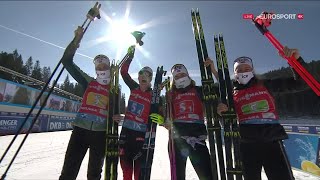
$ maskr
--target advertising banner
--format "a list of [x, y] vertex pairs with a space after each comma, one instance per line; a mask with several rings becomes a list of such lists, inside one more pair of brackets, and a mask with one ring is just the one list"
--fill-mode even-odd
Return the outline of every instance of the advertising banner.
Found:
[[290, 138], [284, 141], [284, 145], [290, 162], [292, 167], [296, 168], [320, 177], [320, 149], [319, 132], [320, 126], [290, 125], [284, 125], [285, 128]]
[[50, 116], [47, 126], [48, 131], [52, 131], [67, 130], [72, 129], [72, 125], [71, 124], [74, 119], [74, 118], [67, 117], [63, 116]]
[[[0, 109], [1, 111], [1, 107], [6, 107], [7, 111], [11, 112], [0, 111], [0, 130], [0, 135], [8, 135], [16, 133], [23, 123], [27, 115], [26, 108], [31, 108], [33, 105], [36, 99], [40, 94], [40, 90], [6, 80], [0, 78]], [[80, 102], [68, 99], [57, 95], [51, 94], [48, 99], [43, 109], [42, 114], [38, 118], [31, 132], [40, 132], [55, 131], [72, 129], [71, 123], [74, 119], [75, 115], [78, 111], [80, 107]], [[22, 129], [21, 133], [26, 133], [30, 126], [35, 115], [36, 111], [34, 111], [34, 114], [29, 117]], [[46, 96], [47, 96], [47, 92], [45, 92], [40, 99], [35, 109], [39, 109], [41, 103], [42, 105]], [[12, 106], [12, 111], [8, 110]]]
[[[33, 105], [40, 93], [40, 90], [28, 87], [28, 86], [23, 85], [11, 82], [6, 80], [0, 79], [0, 104], [1, 102], [5, 104], [6, 104], [24, 107], [31, 107]], [[48, 99], [45, 105], [44, 110], [48, 110], [68, 112], [74, 113], [78, 112], [80, 106], [80, 102], [71, 100], [66, 98], [51, 94]], [[48, 93], [44, 92], [40, 100], [37, 104], [36, 108], [40, 108], [40, 105], [42, 105]]]
[[[24, 113], [4, 112], [0, 112], [0, 135], [2, 135], [15, 134], [21, 126], [23, 123], [27, 114], [28, 113]], [[32, 132], [40, 132], [47, 131], [47, 125], [48, 115], [40, 115], [36, 121], [31, 131]], [[35, 115], [36, 114], [32, 114], [28, 119], [22, 129], [21, 133], [26, 133], [30, 127], [33, 119], [34, 119]]]

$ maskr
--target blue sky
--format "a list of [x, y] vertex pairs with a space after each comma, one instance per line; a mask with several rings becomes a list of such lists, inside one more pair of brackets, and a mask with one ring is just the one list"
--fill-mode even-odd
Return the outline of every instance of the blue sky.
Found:
[[[213, 33], [223, 33], [230, 68], [234, 59], [239, 56], [248, 56], [253, 59], [256, 72], [261, 73], [287, 65], [285, 60], [280, 58], [272, 45], [258, 31], [250, 21], [242, 18], [242, 14], [249, 13], [257, 15], [264, 11], [273, 11], [279, 13], [304, 13], [304, 20], [274, 20], [272, 25], [269, 29], [279, 41], [285, 45], [299, 49], [303, 58], [307, 61], [320, 59], [318, 50], [320, 39], [319, 31], [320, 25], [316, 22], [320, 14], [320, 2], [315, 1], [291, 2], [266, 1], [250, 2], [242, 1], [238, 2], [232, 1], [172, 1], [101, 1], [101, 11], [113, 19], [122, 19], [129, 6], [130, 11], [129, 18], [131, 24], [138, 25], [148, 22], [152, 22], [150, 27], [142, 30], [146, 35], [143, 40], [146, 44], [142, 45], [147, 55], [137, 50], [129, 72], [134, 76], [142, 66], [149, 65], [155, 72], [157, 65], [163, 65], [168, 72], [173, 64], [178, 63], [184, 63], [195, 80], [200, 86], [199, 68], [196, 49], [192, 30], [190, 12], [191, 8], [199, 8], [205, 35], [209, 56], [214, 58]], [[52, 70], [62, 56], [64, 50], [13, 31], [15, 30], [65, 48], [73, 38], [73, 32], [77, 26], [81, 25], [88, 10], [94, 5], [94, 1], [47, 1], [0, 1], [0, 51], [11, 52], [15, 49], [22, 55], [24, 62], [31, 55], [34, 60], [40, 60], [41, 66], [50, 66]], [[126, 52], [117, 53], [118, 48], [114, 42], [104, 42], [97, 45], [91, 44], [95, 40], [109, 32], [110, 24], [103, 18], [92, 23], [85, 35], [77, 52], [93, 58], [98, 54], [105, 54], [112, 59], [116, 58], [121, 59]], [[94, 66], [91, 59], [80, 55], [75, 55], [74, 62], [90, 75], [94, 76]], [[124, 92], [129, 96], [129, 90], [121, 80]], [[59, 81], [63, 81], [67, 73], [65, 72]]]

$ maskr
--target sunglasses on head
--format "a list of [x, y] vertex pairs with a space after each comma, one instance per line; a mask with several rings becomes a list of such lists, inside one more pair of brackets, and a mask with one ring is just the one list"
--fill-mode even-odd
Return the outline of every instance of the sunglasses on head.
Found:
[[235, 61], [234, 59], [234, 63], [238, 62], [241, 63], [250, 62], [252, 65], [252, 59], [248, 57], [241, 57], [237, 58]]
[[177, 64], [172, 67], [171, 71], [180, 70], [183, 68], [185, 69], [185, 66], [182, 64]]

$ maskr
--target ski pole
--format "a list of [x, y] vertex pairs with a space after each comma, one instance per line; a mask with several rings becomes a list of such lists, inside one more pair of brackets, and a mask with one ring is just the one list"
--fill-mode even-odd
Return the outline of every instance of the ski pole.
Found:
[[[283, 49], [283, 45], [279, 42], [267, 28], [267, 27], [271, 25], [271, 19], [266, 18], [262, 17], [266, 14], [270, 14], [271, 13], [264, 12], [263, 13], [255, 18], [252, 19], [252, 21], [257, 28], [271, 43], [279, 52], [282, 55], [284, 55]], [[288, 62], [290, 66], [294, 68], [294, 69], [317, 95], [320, 96], [320, 83], [302, 66], [293, 55], [292, 57], [287, 57], [283, 56]]]
[[[24, 138], [15, 154], [9, 164], [4, 174], [2, 175], [1, 180], [4, 180], [8, 171], [24, 143], [29, 134], [33, 127], [37, 119], [45, 105], [50, 95], [53, 91], [54, 87], [55, 86], [63, 71], [65, 67], [63, 67], [60, 71], [57, 77], [54, 81], [54, 83], [50, 89], [49, 92], [39, 110], [36, 116], [36, 117], [33, 118], [32, 123], [27, 132]], [[14, 138], [13, 139], [10, 143], [2, 157], [0, 162], [2, 161], [8, 152], [17, 137], [28, 119], [30, 116], [36, 105], [40, 99], [42, 95], [48, 86], [49, 83], [55, 74], [62, 62], [62, 58], [58, 63], [53, 72], [49, 78], [47, 82], [37, 98], [36, 101], [33, 105], [24, 121], [15, 134]], [[88, 14], [93, 12], [93, 8], [95, 13], [97, 11], [98, 15], [94, 15], [99, 17], [99, 9], [101, 6], [101, 4], [98, 5], [98, 1], [94, 6], [95, 7], [90, 9], [88, 13]], [[90, 19], [90, 20], [84, 31], [85, 34], [85, 32], [93, 19]], [[81, 27], [83, 28], [83, 27], [87, 21], [89, 19], [87, 14], [87, 17]]]
[[[145, 138], [144, 143], [142, 149], [143, 153], [142, 158], [141, 170], [139, 178], [139, 180], [150, 180], [151, 174], [152, 164], [153, 160], [156, 136], [157, 123], [152, 122], [152, 120], [149, 116], [147, 130], [145, 134]], [[158, 113], [160, 100], [160, 95], [162, 84], [162, 76], [165, 76], [167, 71], [163, 71], [163, 66], [158, 66], [155, 79], [154, 84], [152, 91], [151, 103], [150, 114], [153, 113]]]

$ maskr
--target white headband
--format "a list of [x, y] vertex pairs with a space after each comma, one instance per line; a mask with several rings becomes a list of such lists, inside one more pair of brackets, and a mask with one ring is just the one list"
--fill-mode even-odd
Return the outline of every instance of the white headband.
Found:
[[236, 70], [238, 66], [242, 64], [246, 64], [250, 66], [252, 69], [253, 67], [252, 59], [248, 57], [244, 56], [241, 57], [237, 58], [234, 62], [234, 71]]

